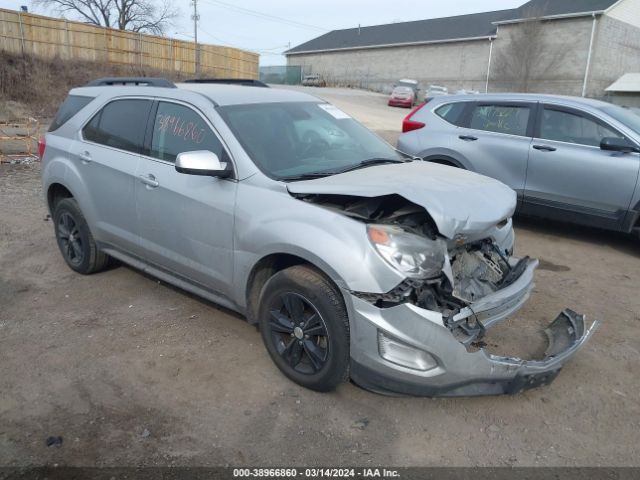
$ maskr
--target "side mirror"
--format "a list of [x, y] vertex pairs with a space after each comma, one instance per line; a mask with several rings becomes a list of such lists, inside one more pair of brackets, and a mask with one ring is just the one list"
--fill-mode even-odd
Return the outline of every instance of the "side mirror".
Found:
[[197, 151], [185, 152], [178, 154], [175, 163], [175, 169], [180, 173], [192, 175], [209, 176], [223, 178], [228, 178], [231, 174], [231, 170], [226, 162], [221, 162], [216, 154], [209, 151]]
[[605, 151], [610, 151], [626, 153], [640, 153], [640, 149], [635, 144], [628, 140], [623, 138], [613, 137], [604, 137], [601, 141], [600, 148]]

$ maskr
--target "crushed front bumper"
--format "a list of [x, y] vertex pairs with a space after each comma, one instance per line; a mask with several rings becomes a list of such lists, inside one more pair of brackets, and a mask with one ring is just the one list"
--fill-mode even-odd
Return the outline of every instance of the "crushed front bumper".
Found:
[[[407, 303], [385, 309], [381, 309], [345, 291], [351, 322], [351, 377], [355, 383], [367, 389], [381, 393], [426, 396], [465, 396], [513, 394], [552, 382], [565, 364], [587, 341], [597, 327], [598, 321], [586, 326], [584, 317], [568, 309], [562, 312], [545, 330], [548, 340], [548, 347], [542, 360], [524, 360], [513, 357], [502, 357], [490, 354], [482, 349], [472, 352], [445, 326], [441, 315]], [[485, 306], [487, 324], [492, 324], [517, 310], [528, 297], [532, 285], [533, 264], [508, 292], [502, 292]], [[426, 351], [434, 361], [426, 370], [406, 367], [382, 357], [380, 342], [380, 335], [391, 338], [419, 354]], [[500, 296], [510, 306], [504, 310], [497, 301]]]
[[[539, 260], [526, 260], [526, 267], [520, 276], [508, 286], [474, 302], [471, 306], [464, 308], [452, 318], [453, 323], [461, 323], [470, 318], [476, 320], [478, 325], [482, 325], [482, 330], [489, 329], [504, 320], [508, 318], [521, 309], [528, 299], [535, 285], [535, 271], [539, 264]], [[461, 341], [466, 345], [470, 345], [481, 331], [479, 328], [474, 335], [468, 331], [468, 337]], [[512, 267], [516, 266], [520, 260], [516, 258], [511, 258]]]

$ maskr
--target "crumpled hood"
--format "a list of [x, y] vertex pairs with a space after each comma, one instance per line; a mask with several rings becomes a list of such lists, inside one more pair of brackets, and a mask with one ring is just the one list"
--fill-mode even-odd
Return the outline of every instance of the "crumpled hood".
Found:
[[421, 161], [414, 161], [409, 163], [380, 165], [328, 177], [297, 182], [292, 182], [287, 185], [289, 192], [297, 194], [328, 194], [373, 197], [397, 194], [412, 202], [425, 208], [433, 219], [442, 235], [451, 239], [457, 234], [470, 234], [483, 232], [513, 215], [516, 205], [516, 193], [510, 188], [496, 180], [464, 170]]

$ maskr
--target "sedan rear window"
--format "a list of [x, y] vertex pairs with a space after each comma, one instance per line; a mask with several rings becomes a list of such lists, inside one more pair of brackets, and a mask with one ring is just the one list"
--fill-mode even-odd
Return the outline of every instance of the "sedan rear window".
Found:
[[58, 129], [74, 116], [96, 97], [90, 97], [73, 95], [69, 95], [60, 107], [53, 121], [50, 126], [48, 131], [52, 132]]

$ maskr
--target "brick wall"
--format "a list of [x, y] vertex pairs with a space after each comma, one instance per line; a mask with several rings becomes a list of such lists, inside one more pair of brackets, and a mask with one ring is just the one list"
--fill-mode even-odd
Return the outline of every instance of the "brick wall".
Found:
[[640, 72], [640, 29], [630, 24], [605, 15], [598, 22], [598, 27], [590, 74], [588, 81], [587, 95], [597, 97], [604, 96], [604, 90], [619, 78], [626, 73]]
[[485, 85], [490, 43], [486, 40], [412, 46], [368, 49], [342, 51], [312, 54], [292, 55], [288, 57], [288, 64], [306, 66], [314, 72], [323, 75], [331, 84], [367, 88], [388, 93], [396, 81], [402, 78], [409, 78], [419, 80], [424, 88], [431, 84], [445, 85], [452, 91], [462, 88], [484, 91]]

